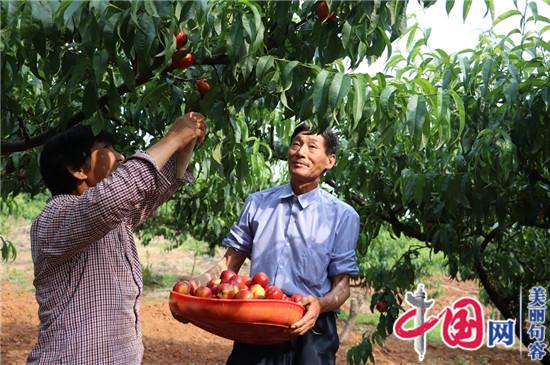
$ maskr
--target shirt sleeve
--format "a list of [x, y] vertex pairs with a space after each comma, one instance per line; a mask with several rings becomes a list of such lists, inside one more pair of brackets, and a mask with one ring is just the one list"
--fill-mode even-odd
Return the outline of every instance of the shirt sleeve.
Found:
[[[134, 228], [141, 224], [155, 212], [159, 206], [169, 199], [176, 190], [184, 183], [191, 183], [196, 180], [188, 167], [184, 175], [181, 179], [176, 178], [176, 157], [172, 156], [160, 171], [159, 174], [169, 183], [160, 185], [158, 190], [154, 192], [150, 198], [143, 201], [135, 211], [135, 214], [129, 217], [129, 224]], [[148, 155], [145, 151], [144, 154]], [[150, 160], [154, 163], [154, 160]]]
[[59, 259], [66, 258], [99, 240], [129, 217], [140, 216], [147, 216], [149, 210], [157, 206], [159, 197], [163, 196], [170, 191], [172, 183], [169, 178], [160, 172], [151, 156], [145, 153], [137, 153], [129, 158], [110, 175], [95, 186], [88, 189], [81, 195], [76, 198], [64, 199], [57, 204], [47, 205], [36, 221], [38, 237], [41, 243], [41, 253], [46, 257]]
[[231, 228], [227, 236], [223, 239], [222, 244], [225, 247], [234, 249], [248, 256], [251, 254], [254, 235], [252, 227], [252, 218], [254, 215], [256, 209], [256, 205], [254, 201], [253, 196], [249, 196], [245, 202], [238, 219]]
[[328, 271], [328, 276], [331, 278], [340, 274], [348, 274], [351, 276], [355, 276], [359, 274], [359, 271], [356, 259], [356, 247], [359, 235], [359, 216], [354, 210], [350, 210], [343, 218], [337, 228], [335, 245], [332, 251]]

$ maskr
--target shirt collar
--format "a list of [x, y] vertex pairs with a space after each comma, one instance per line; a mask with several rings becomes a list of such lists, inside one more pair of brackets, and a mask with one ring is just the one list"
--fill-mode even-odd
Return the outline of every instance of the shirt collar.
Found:
[[312, 203], [318, 200], [320, 191], [320, 186], [318, 186], [314, 189], [308, 192], [299, 195], [295, 195], [290, 184], [286, 184], [281, 193], [280, 198], [283, 199], [291, 197], [296, 197], [302, 208], [303, 209], [310, 205]]

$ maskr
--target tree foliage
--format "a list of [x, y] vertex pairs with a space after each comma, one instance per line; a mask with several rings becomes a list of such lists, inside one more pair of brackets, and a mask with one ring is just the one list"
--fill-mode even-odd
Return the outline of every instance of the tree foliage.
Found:
[[[172, 201], [173, 208], [141, 227], [147, 234], [162, 233], [178, 240], [187, 233], [216, 245], [227, 232], [248, 193], [285, 181], [286, 146], [293, 128], [299, 121], [310, 121], [320, 129], [331, 126], [338, 131], [343, 142], [336, 167], [324, 178], [333, 191], [355, 207], [363, 220], [357, 256], [366, 259], [370, 243], [384, 226], [418, 240], [423, 244], [408, 251], [390, 268], [363, 264], [362, 278], [391, 304], [375, 332], [349, 354], [349, 361], [359, 364], [371, 354], [371, 340], [381, 341], [388, 335], [397, 316], [403, 293], [415, 284], [415, 262], [421, 250], [444, 253], [450, 275], [478, 279], [504, 317], [514, 319], [519, 309], [519, 286], [549, 285], [550, 173], [549, 169], [550, 45], [544, 37], [550, 22], [534, 4], [495, 17], [492, 0], [485, 1], [495, 24], [507, 18], [518, 19], [519, 27], [504, 35], [485, 33], [475, 48], [454, 54], [425, 46], [430, 33], [406, 24], [406, 0], [352, 2], [328, 1], [331, 11], [338, 13], [334, 21], [320, 22], [315, 13], [317, 2], [263, 2], [241, 1], [136, 2], [112, 1], [30, 1], [1, 3], [2, 141], [2, 201], [7, 202], [20, 192], [37, 193], [43, 189], [38, 170], [38, 152], [48, 137], [77, 123], [91, 124], [95, 132], [105, 128], [115, 133], [120, 149], [126, 153], [144, 147], [184, 111], [193, 110], [206, 114], [210, 127], [209, 139], [195, 154], [197, 182], [182, 189]], [[365, 74], [351, 72], [362, 62], [378, 57], [388, 51], [387, 73]], [[195, 65], [185, 69], [175, 69], [171, 63], [174, 54], [194, 53]], [[407, 55], [392, 54], [392, 41], [403, 35], [409, 38]], [[194, 80], [207, 78], [212, 90], [203, 97], [195, 90]], [[190, 43], [182, 50], [176, 50], [175, 32], [186, 31]], [[538, 32], [525, 31], [525, 25], [534, 22], [547, 24]], [[462, 16], [466, 19], [472, 1], [463, 1]], [[446, 1], [448, 13], [455, 1]], [[423, 1], [425, 7], [436, 1]]]

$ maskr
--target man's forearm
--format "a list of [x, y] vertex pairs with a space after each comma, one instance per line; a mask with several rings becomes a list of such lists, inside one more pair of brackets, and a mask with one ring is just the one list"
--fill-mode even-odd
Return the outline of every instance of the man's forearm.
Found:
[[333, 283], [333, 288], [328, 294], [321, 298], [319, 300], [321, 307], [321, 312], [325, 312], [334, 311], [338, 309], [350, 296], [349, 280], [349, 275], [342, 274], [334, 278]]
[[192, 140], [186, 147], [179, 149], [176, 153], [176, 178], [180, 179], [184, 177], [190, 161], [192, 157], [194, 148], [196, 144], [196, 140]]
[[194, 138], [194, 136], [191, 130], [188, 131], [184, 131], [183, 135], [177, 135], [174, 133], [169, 133], [155, 144], [147, 149], [146, 151], [153, 159], [156, 163], [158, 169], [161, 170], [173, 154], [180, 149], [182, 145], [189, 145]]

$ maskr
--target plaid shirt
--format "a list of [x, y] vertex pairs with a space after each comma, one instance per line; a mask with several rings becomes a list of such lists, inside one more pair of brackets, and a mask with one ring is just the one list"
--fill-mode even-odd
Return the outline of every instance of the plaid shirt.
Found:
[[31, 247], [34, 266], [34, 283], [39, 310], [40, 325], [38, 339], [27, 360], [28, 364], [140, 364], [143, 354], [142, 336], [139, 318], [139, 299], [142, 292], [142, 277], [141, 266], [132, 232], [135, 227], [147, 218], [185, 181], [193, 181], [193, 175], [188, 171], [183, 179], [175, 179], [175, 157], [159, 172], [154, 161], [147, 153], [138, 153], [130, 158], [96, 186], [88, 189], [81, 195], [56, 195], [51, 198], [33, 224], [31, 230]]

